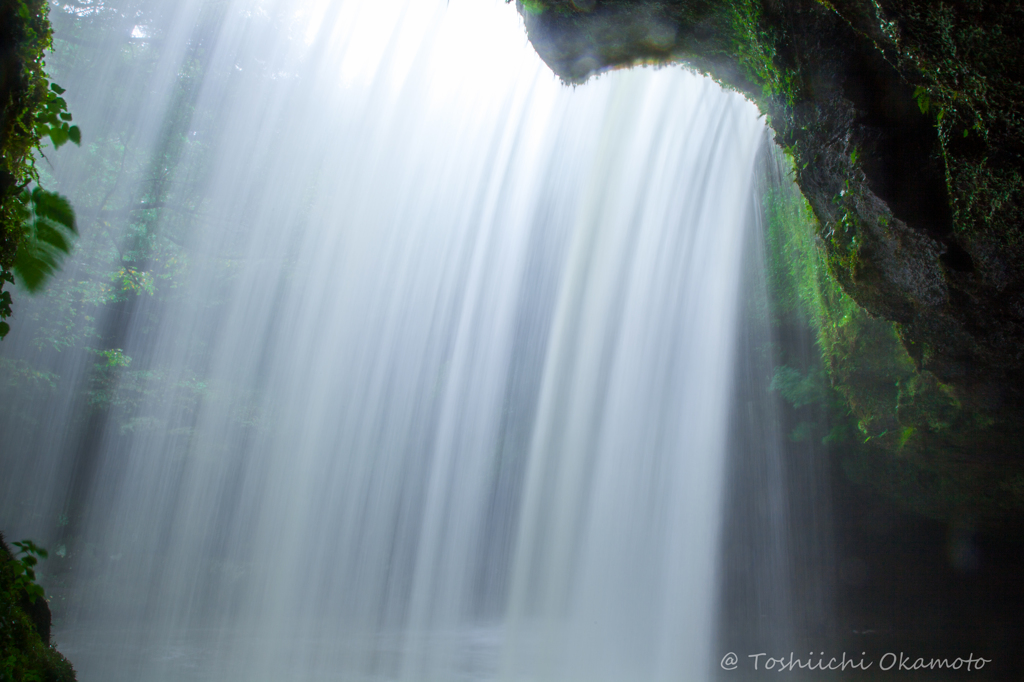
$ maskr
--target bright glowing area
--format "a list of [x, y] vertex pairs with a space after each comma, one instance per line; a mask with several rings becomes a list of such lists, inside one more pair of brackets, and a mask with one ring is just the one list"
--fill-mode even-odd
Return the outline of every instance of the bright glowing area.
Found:
[[345, 91], [384, 87], [395, 96], [406, 86], [410, 74], [416, 71], [420, 80], [414, 86], [428, 88], [435, 103], [447, 101], [458, 107], [471, 100], [484, 101], [505, 96], [524, 72], [537, 73], [543, 65], [528, 42], [514, 4], [496, 0], [427, 0], [406, 4], [398, 2], [356, 2], [352, 0], [335, 4], [322, 0], [308, 0], [290, 15], [299, 24], [309, 66], [315, 68], [318, 79], [326, 85], [332, 80]]
[[453, 0], [448, 7], [439, 29], [434, 51], [428, 57], [431, 96], [435, 100], [446, 100], [456, 95], [486, 99], [507, 91], [522, 75], [534, 73], [544, 66], [528, 42], [514, 3], [505, 3], [498, 0]]
[[303, 32], [304, 43], [308, 46], [312, 44], [321, 28], [326, 13], [330, 4], [330, 0], [305, 0], [301, 7], [295, 12], [295, 18], [301, 22], [305, 23], [305, 28]]

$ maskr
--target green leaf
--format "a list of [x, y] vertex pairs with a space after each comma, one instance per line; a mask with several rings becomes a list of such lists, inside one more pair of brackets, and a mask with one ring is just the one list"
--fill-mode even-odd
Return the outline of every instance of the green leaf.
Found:
[[915, 88], [913, 95], [917, 102], [920, 110], [922, 114], [926, 114], [931, 106], [931, 99], [927, 89], [921, 85]]
[[60, 113], [59, 116], [63, 121], [70, 121], [74, 118], [73, 117], [71, 113], [65, 111]]
[[20, 285], [32, 293], [38, 292], [44, 283], [56, 270], [56, 263], [51, 254], [41, 253], [28, 246], [22, 246], [18, 250], [14, 265]]
[[37, 545], [29, 539], [18, 542], [11, 543], [15, 546], [20, 549], [19, 554], [34, 554], [42, 558], [48, 558], [48, 551]]
[[62, 127], [51, 127], [49, 131], [49, 136], [55, 148], [59, 148], [68, 141], [69, 136], [67, 130]]
[[13, 267], [20, 284], [32, 294], [41, 290], [44, 283], [50, 277], [59, 269], [61, 258], [51, 250], [34, 243], [23, 243], [18, 248]]
[[81, 142], [81, 132], [79, 126], [71, 126], [68, 131], [68, 136], [71, 142], [75, 144], [80, 146]]
[[[55, 273], [66, 255], [70, 253], [76, 233], [74, 213], [67, 199], [55, 193], [45, 191], [38, 187], [30, 192], [23, 192], [22, 200], [30, 209], [24, 224], [27, 229], [16, 253], [13, 268], [20, 284], [31, 293], [39, 291], [47, 279]], [[22, 551], [31, 551], [23, 547]]]
[[52, 220], [73, 232], [77, 232], [74, 211], [68, 199], [59, 194], [36, 187], [32, 192], [31, 199], [34, 212], [39, 216]]
[[45, 594], [43, 589], [39, 584], [32, 583], [26, 587], [26, 591], [30, 603], [35, 603], [36, 599], [45, 598]]
[[4, 338], [8, 334], [10, 330], [10, 325], [6, 322], [0, 322], [0, 339]]
[[44, 244], [66, 254], [70, 253], [72, 246], [72, 240], [62, 227], [40, 217], [33, 225], [37, 242]]
[[59, 95], [63, 94], [66, 90], [62, 88], [62, 87], [55, 83], [51, 83], [50, 86], [51, 90], [52, 90]]

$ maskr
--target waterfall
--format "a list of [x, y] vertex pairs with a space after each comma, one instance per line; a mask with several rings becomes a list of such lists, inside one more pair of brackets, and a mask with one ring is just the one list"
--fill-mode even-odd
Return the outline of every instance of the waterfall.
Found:
[[[709, 680], [716, 665], [719, 557], [745, 247], [751, 237], [754, 165], [764, 126], [751, 102], [679, 67], [614, 72], [573, 90], [560, 85], [531, 51], [513, 6], [495, 0], [151, 2], [127, 44], [100, 63], [68, 60], [61, 77], [87, 144], [53, 154], [53, 177], [80, 209], [82, 251], [45, 298], [19, 298], [14, 330], [4, 343], [5, 367], [44, 370], [55, 388], [3, 396], [0, 529], [57, 547], [64, 572], [51, 578], [59, 643], [86, 682], [97, 680], [588, 680]], [[57, 348], [47, 325], [66, 313], [59, 296], [95, 284], [94, 308], [72, 297], [95, 321], [95, 334]], [[150, 251], [117, 281], [97, 275], [99, 255], [144, 248]], [[133, 71], [132, 49], [144, 54], [147, 72]]]

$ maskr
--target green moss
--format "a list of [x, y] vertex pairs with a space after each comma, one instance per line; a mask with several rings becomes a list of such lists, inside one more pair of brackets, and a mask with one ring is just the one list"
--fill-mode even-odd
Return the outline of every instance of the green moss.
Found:
[[[1024, 68], [1020, 59], [1024, 29], [1024, 16], [1017, 3], [950, 2], [936, 3], [929, 0], [883, 0], [875, 3], [876, 30], [864, 29], [882, 51], [916, 83], [915, 96], [922, 111], [932, 115], [938, 129], [956, 233], [976, 244], [980, 240], [993, 247], [1009, 246], [1018, 249], [1024, 245], [1024, 180], [1021, 176], [1024, 133]], [[864, 13], [858, 0], [836, 1], [836, 11], [856, 24], [854, 17]]]
[[[556, 14], [564, 16], [580, 13], [585, 13], [593, 3], [587, 3], [582, 0], [575, 2], [571, 0], [519, 0], [523, 10], [531, 14], [537, 15], [550, 11]], [[506, 2], [512, 2], [512, 0], [506, 0]]]
[[786, 64], [782, 34], [778, 26], [767, 20], [759, 0], [737, 0], [727, 5], [733, 44], [731, 52], [738, 58], [739, 64], [751, 82], [760, 85], [762, 102], [776, 98], [791, 108], [801, 96], [801, 80], [798, 72]]
[[954, 156], [947, 153], [946, 158], [948, 183], [954, 217], [955, 230], [969, 238], [980, 233], [998, 237], [999, 247], [1024, 248], [1024, 180], [1019, 169], [1012, 167], [1001, 167], [992, 163], [988, 157], [973, 159]]
[[523, 0], [522, 4], [525, 11], [534, 14], [538, 14], [542, 13], [547, 9], [547, 5], [539, 0]]
[[44, 642], [27, 610], [30, 606], [27, 593], [17, 582], [16, 561], [0, 535], [0, 682], [73, 682], [76, 678], [72, 666], [55, 648]]
[[[932, 373], [920, 370], [907, 350], [901, 325], [870, 315], [842, 290], [835, 275], [837, 267], [856, 270], [854, 254], [837, 254], [837, 239], [824, 239], [819, 225], [801, 193], [794, 186], [769, 188], [762, 196], [768, 260], [768, 284], [774, 306], [774, 326], [803, 325], [816, 336], [822, 368], [827, 378], [826, 395], [814, 397], [815, 368], [778, 367], [771, 386], [796, 408], [819, 401], [825, 408], [828, 430], [818, 429], [850, 478], [900, 502], [909, 509], [932, 518], [955, 518], [965, 515], [981, 521], [1024, 510], [1024, 491], [1019, 464], [987, 458], [987, 454], [1012, 450], [1013, 429], [1006, 422], [1014, 417], [963, 406], [952, 386], [941, 383]], [[790, 437], [804, 439], [813, 432], [805, 424]], [[793, 173], [791, 157], [782, 160]]]

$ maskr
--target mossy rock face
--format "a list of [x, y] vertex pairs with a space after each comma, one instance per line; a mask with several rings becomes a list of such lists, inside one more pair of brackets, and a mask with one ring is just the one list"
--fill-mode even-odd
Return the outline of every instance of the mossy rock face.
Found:
[[565, 82], [578, 83], [605, 70], [647, 62], [681, 62], [750, 97], [766, 112], [776, 140], [793, 160], [797, 182], [817, 220], [816, 231], [825, 272], [823, 311], [823, 354], [834, 387], [839, 391], [862, 444], [846, 456], [850, 473], [924, 514], [937, 517], [1021, 515], [1024, 499], [1014, 484], [1024, 465], [1024, 85], [1024, 14], [1015, 3], [841, 0], [705, 0], [697, 2], [658, 0], [533, 0], [519, 5], [530, 39], [541, 57]]
[[73, 682], [76, 678], [72, 665], [49, 642], [50, 612], [45, 600], [38, 598], [33, 601], [16, 583], [14, 568], [16, 561], [0, 534], [0, 682]]
[[[961, 403], [952, 389], [914, 360], [898, 324], [869, 314], [849, 297], [831, 275], [826, 252], [820, 245], [820, 226], [806, 202], [795, 187], [774, 183], [761, 195], [766, 228], [767, 284], [773, 303], [772, 325], [779, 339], [815, 336], [822, 355], [815, 361], [781, 355], [772, 386], [809, 422], [802, 437], [822, 438], [847, 477], [898, 502], [903, 507], [923, 516], [981, 527], [999, 527], [1024, 517], [1024, 468], [1016, 455], [1023, 435], [1019, 414], [1011, 410], [984, 410]], [[783, 178], [789, 173], [785, 166], [767, 171]], [[830, 380], [823, 392], [820, 376], [824, 370]], [[922, 356], [928, 349], [915, 349]]]
[[44, 52], [50, 46], [51, 32], [45, 0], [0, 0], [0, 267], [7, 271], [12, 267], [16, 250], [21, 237], [17, 198], [23, 185], [30, 179], [30, 158], [40, 143], [35, 130], [35, 113], [48, 94], [48, 84], [43, 70]]

